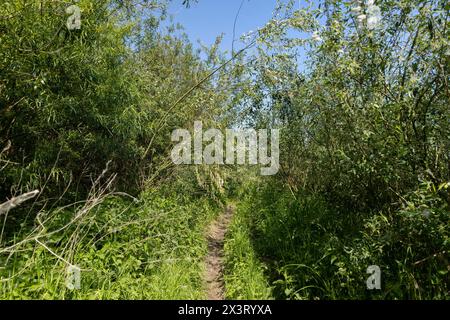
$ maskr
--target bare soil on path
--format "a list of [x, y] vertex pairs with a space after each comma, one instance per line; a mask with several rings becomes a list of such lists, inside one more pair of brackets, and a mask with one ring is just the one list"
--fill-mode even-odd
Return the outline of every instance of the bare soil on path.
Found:
[[207, 300], [225, 300], [225, 287], [223, 277], [224, 247], [224, 240], [234, 212], [234, 208], [230, 205], [228, 205], [222, 214], [214, 221], [213, 221], [209, 227], [207, 235], [208, 245], [208, 252], [205, 263], [206, 264], [205, 279], [207, 287]]

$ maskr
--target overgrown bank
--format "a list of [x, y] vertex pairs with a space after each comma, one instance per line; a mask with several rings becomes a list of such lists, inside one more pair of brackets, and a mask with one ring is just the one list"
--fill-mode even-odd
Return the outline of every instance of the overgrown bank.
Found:
[[[179, 177], [170, 158], [171, 132], [176, 128], [190, 128], [195, 120], [203, 120], [205, 124], [214, 122], [230, 103], [228, 89], [216, 84], [234, 78], [232, 68], [226, 68], [208, 76], [216, 65], [224, 62], [216, 46], [202, 50], [209, 59], [203, 60], [182, 31], [166, 21], [169, 1], [82, 0], [75, 4], [81, 12], [81, 28], [68, 29], [67, 2], [42, 0], [19, 1], [13, 0], [0, 5], [0, 205], [14, 197], [36, 190], [36, 197], [11, 210], [0, 211], [0, 298], [95, 299], [192, 299], [204, 297], [202, 271], [206, 245], [203, 229], [218, 210], [219, 196], [214, 190], [216, 170], [191, 170], [184, 167]], [[70, 291], [65, 284], [68, 266], [81, 267], [81, 284], [79, 290]], [[201, 90], [193, 90], [203, 78]], [[222, 116], [218, 128], [227, 116]]]
[[[205, 238], [205, 230], [208, 224], [222, 209], [220, 205], [203, 196], [192, 197], [170, 191], [170, 189], [144, 192], [137, 201], [124, 199], [120, 196], [105, 195], [82, 204], [43, 213], [40, 219], [45, 223], [35, 228], [32, 233], [26, 235], [16, 234], [18, 240], [14, 246], [1, 249], [0, 258], [1, 268], [0, 299], [206, 299], [206, 293], [203, 276], [204, 270], [204, 258], [207, 252], [207, 242]], [[79, 290], [70, 290], [66, 285], [69, 279], [68, 268], [70, 264], [80, 267], [81, 280]]]
[[[449, 265], [448, 254], [450, 229], [448, 210], [444, 202], [427, 215], [421, 207], [424, 199], [439, 201], [436, 193], [431, 190], [419, 190], [410, 197], [409, 207], [389, 212], [363, 212], [338, 210], [330, 206], [326, 199], [316, 194], [295, 193], [272, 180], [243, 190], [240, 196], [241, 201], [236, 211], [236, 216], [226, 244], [226, 254], [228, 258], [226, 282], [229, 297], [239, 299], [258, 299], [272, 297], [278, 299], [449, 299]], [[378, 264], [382, 273], [382, 290], [367, 290], [367, 267]]]

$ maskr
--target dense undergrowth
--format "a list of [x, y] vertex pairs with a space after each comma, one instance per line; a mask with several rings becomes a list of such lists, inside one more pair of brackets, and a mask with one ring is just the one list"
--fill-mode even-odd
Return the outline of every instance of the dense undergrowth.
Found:
[[[272, 297], [279, 299], [449, 299], [450, 140], [449, 77], [450, 64], [449, 29], [450, 6], [447, 1], [404, 0], [396, 1], [324, 1], [317, 7], [296, 10], [292, 2], [264, 29], [258, 57], [263, 63], [250, 66], [258, 79], [247, 104], [251, 123], [256, 127], [280, 127], [280, 172], [271, 179], [242, 184], [236, 220], [245, 226], [234, 228], [228, 239], [227, 254], [230, 260], [227, 271], [227, 287], [232, 297], [254, 297], [254, 287], [269, 287]], [[378, 266], [381, 271], [381, 290], [367, 290], [368, 266]], [[298, 48], [304, 46], [309, 49], [303, 71], [299, 71]], [[313, 34], [312, 38], [290, 38], [291, 29]], [[368, 18], [376, 11], [380, 14], [369, 18], [376, 26], [369, 26]], [[239, 278], [239, 273], [253, 274], [245, 279]]]
[[[294, 0], [277, 2], [271, 21], [241, 38], [239, 52], [220, 52], [221, 36], [212, 46], [195, 49], [181, 29], [167, 21], [168, 0], [81, 0], [76, 4], [82, 13], [80, 29], [67, 28], [66, 2], [49, 0], [8, 0], [0, 8], [0, 298], [7, 299], [197, 299], [205, 297], [202, 277], [203, 259], [207, 251], [204, 228], [230, 198], [238, 206], [225, 245], [225, 278], [228, 299], [449, 299], [450, 113], [449, 73], [450, 69], [450, 5], [444, 0], [417, 0], [375, 1], [312, 1], [300, 9]], [[217, 161], [215, 165], [177, 166], [171, 160], [172, 132], [178, 128], [192, 129], [195, 121], [202, 121], [204, 128], [280, 129], [279, 171], [273, 178], [255, 178], [252, 168], [226, 165]], [[367, 266], [378, 265], [382, 273], [382, 290], [366, 290]], [[81, 267], [81, 289], [69, 290], [65, 284], [69, 266]], [[15, 201], [30, 192], [36, 197], [18, 205]], [[368, 20], [379, 20], [376, 28], [369, 27]]]
[[[192, 126], [194, 120], [210, 122], [228, 107], [230, 87], [217, 86], [222, 80], [234, 78], [232, 69], [225, 67], [213, 75], [206, 77], [222, 59], [215, 47], [195, 50], [181, 30], [166, 21], [168, 1], [81, 0], [76, 5], [81, 12], [80, 29], [67, 28], [69, 3], [60, 1], [14, 1], [3, 3], [0, 10], [0, 205], [35, 189], [36, 197], [11, 210], [0, 208], [0, 299], [7, 299], [172, 299], [194, 299], [204, 297], [202, 274], [202, 259], [206, 251], [203, 228], [218, 211], [220, 196], [215, 190], [217, 170], [182, 169], [177, 177], [170, 157], [171, 133], [175, 128]], [[65, 284], [70, 266], [81, 267], [80, 290], [70, 290]], [[202, 78], [202, 90], [192, 90]], [[200, 59], [200, 50], [208, 59]], [[190, 94], [178, 99], [191, 89]]]
[[[450, 234], [448, 207], [437, 199], [436, 194], [426, 188], [411, 195], [408, 206], [391, 212], [363, 212], [336, 210], [321, 195], [295, 193], [275, 182], [271, 182], [245, 189], [241, 195], [234, 227], [229, 235], [226, 247], [228, 262], [226, 281], [229, 297], [249, 299], [266, 297], [269, 289], [273, 298], [280, 299], [449, 299], [448, 253]], [[378, 265], [382, 273], [382, 290], [367, 290], [366, 279], [370, 276], [366, 272], [367, 266]], [[426, 201], [437, 201], [440, 205], [429, 211], [420, 208]]]
[[[202, 196], [186, 196], [166, 189], [162, 190], [147, 191], [135, 200], [124, 199], [120, 196], [106, 195], [96, 201], [95, 205], [84, 204], [42, 213], [40, 218], [45, 221], [42, 227], [36, 226], [32, 233], [26, 235], [16, 234], [17, 241], [14, 246], [1, 249], [0, 260], [3, 267], [0, 271], [2, 281], [0, 285], [0, 299], [205, 299], [205, 290], [202, 276], [204, 269], [203, 263], [207, 248], [205, 237], [205, 226], [221, 211], [220, 204]], [[79, 290], [68, 290], [68, 261], [81, 269], [81, 281]]]

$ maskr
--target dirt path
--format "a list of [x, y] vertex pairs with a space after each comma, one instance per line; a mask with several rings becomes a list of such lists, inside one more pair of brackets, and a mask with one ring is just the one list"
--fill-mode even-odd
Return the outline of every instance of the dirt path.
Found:
[[207, 236], [208, 244], [208, 254], [205, 262], [206, 264], [205, 279], [207, 287], [207, 300], [224, 300], [225, 296], [225, 290], [223, 276], [223, 260], [224, 252], [223, 254], [224, 239], [234, 211], [233, 207], [229, 205], [221, 215], [210, 225]]

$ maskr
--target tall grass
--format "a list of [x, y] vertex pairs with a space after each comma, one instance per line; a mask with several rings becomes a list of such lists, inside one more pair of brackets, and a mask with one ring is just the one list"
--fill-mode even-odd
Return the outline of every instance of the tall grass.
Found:
[[[96, 201], [89, 199], [84, 203], [47, 212], [41, 211], [35, 227], [25, 232], [19, 233], [5, 241], [0, 248], [0, 299], [198, 299], [205, 298], [203, 278], [203, 259], [207, 251], [206, 241], [204, 237], [205, 226], [219, 210], [218, 205], [201, 196], [195, 197], [185, 196], [164, 190], [154, 190], [143, 193], [139, 199], [134, 200], [111, 194], [102, 194]], [[70, 290], [66, 287], [67, 269], [70, 264], [81, 268], [81, 285], [79, 290]]]
[[260, 299], [272, 299], [272, 292], [264, 273], [267, 267], [263, 262], [259, 260], [252, 246], [250, 229], [245, 217], [242, 213], [243, 207], [238, 204], [234, 218], [227, 235], [224, 247], [225, 253], [225, 259], [226, 263], [224, 277], [226, 289], [226, 298], [231, 299], [257, 300]]
[[[228, 265], [227, 288], [234, 298], [250, 298], [263, 296], [269, 286], [275, 299], [449, 299], [449, 271], [448, 254], [450, 228], [448, 210], [435, 203], [428, 215], [424, 215], [419, 203], [411, 199], [409, 208], [397, 209], [390, 212], [357, 212], [334, 209], [327, 201], [316, 194], [293, 193], [279, 184], [269, 181], [246, 190], [240, 197], [241, 203], [227, 248]], [[366, 281], [369, 276], [366, 272], [369, 265], [378, 265], [382, 272], [382, 290], [367, 290]]]

